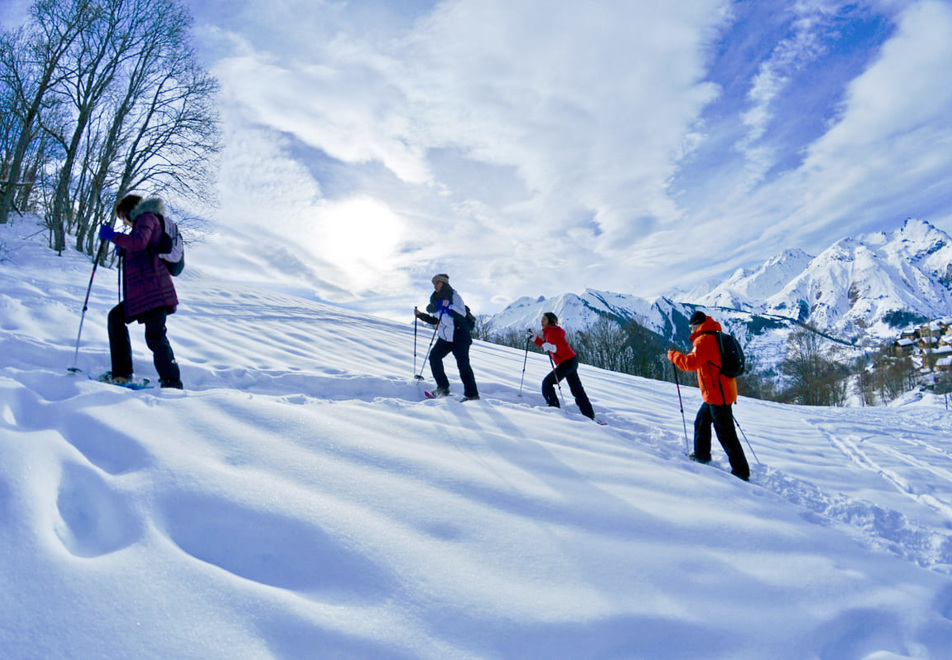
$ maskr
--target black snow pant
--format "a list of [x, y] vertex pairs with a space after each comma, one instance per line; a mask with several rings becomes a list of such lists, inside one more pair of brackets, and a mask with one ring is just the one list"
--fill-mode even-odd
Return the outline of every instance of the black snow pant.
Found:
[[716, 405], [703, 403], [700, 408], [695, 419], [694, 452], [698, 461], [707, 462], [711, 460], [711, 430], [712, 422], [718, 439], [721, 445], [727, 454], [732, 470], [732, 474], [743, 479], [749, 479], [750, 469], [736, 432], [731, 405]]
[[154, 364], [162, 386], [181, 388], [180, 370], [167, 337], [166, 327], [167, 311], [163, 308], [158, 308], [145, 313], [133, 319], [126, 319], [123, 303], [120, 303], [108, 313], [108, 329], [113, 377], [130, 378], [133, 374], [132, 350], [127, 324], [137, 320], [145, 325], [145, 337], [148, 348], [152, 351]]
[[479, 397], [473, 370], [470, 365], [469, 350], [472, 341], [462, 337], [453, 342], [448, 342], [439, 337], [430, 353], [429, 362], [433, 376], [438, 388], [449, 391], [449, 382], [443, 366], [443, 359], [451, 352], [455, 357], [464, 389], [464, 397]]
[[562, 361], [552, 372], [550, 372], [542, 382], [542, 394], [548, 405], [554, 407], [560, 407], [559, 400], [555, 392], [556, 382], [565, 379], [569, 385], [572, 394], [582, 414], [590, 419], [594, 419], [594, 411], [577, 373], [578, 367], [578, 356]]

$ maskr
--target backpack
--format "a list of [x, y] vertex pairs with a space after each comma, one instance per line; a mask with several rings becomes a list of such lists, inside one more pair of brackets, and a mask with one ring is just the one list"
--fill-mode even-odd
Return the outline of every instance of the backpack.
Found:
[[465, 322], [468, 330], [471, 334], [476, 328], [477, 324], [477, 320], [470, 310], [469, 306], [465, 306], [466, 313], [465, 318]]
[[736, 378], [745, 373], [746, 365], [745, 357], [740, 344], [734, 336], [720, 331], [708, 331], [703, 334], [714, 334], [718, 344], [721, 360], [720, 373], [724, 376], [730, 378]]
[[177, 276], [184, 270], [185, 264], [184, 253], [185, 243], [176, 223], [163, 215], [157, 214], [163, 225], [163, 234], [157, 248], [158, 255], [164, 262], [172, 276]]

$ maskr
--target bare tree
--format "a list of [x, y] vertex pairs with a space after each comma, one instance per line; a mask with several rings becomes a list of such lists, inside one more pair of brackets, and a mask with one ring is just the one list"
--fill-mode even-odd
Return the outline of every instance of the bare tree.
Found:
[[627, 338], [625, 333], [615, 320], [607, 317], [601, 317], [586, 331], [576, 332], [572, 338], [574, 349], [579, 354], [579, 361], [588, 364], [613, 371], [621, 372], [626, 360]]
[[181, 0], [66, 0], [35, 0], [29, 27], [3, 36], [0, 46], [0, 99], [4, 112], [0, 127], [0, 156], [4, 179], [20, 183], [19, 178], [29, 176], [29, 185], [4, 185], [0, 191], [0, 222], [17, 202], [37, 193], [44, 204], [54, 250], [62, 251], [67, 234], [76, 233], [76, 248], [92, 253], [95, 232], [89, 231], [95, 220], [105, 216], [113, 199], [135, 188], [147, 186], [154, 192], [205, 202], [215, 200], [210, 192], [220, 148], [219, 122], [213, 105], [218, 83], [199, 66], [189, 42], [192, 19]]
[[0, 81], [6, 89], [4, 112], [15, 118], [16, 126], [11, 128], [12, 147], [4, 163], [6, 185], [0, 186], [0, 224], [6, 223], [15, 205], [17, 190], [31, 147], [35, 145], [40, 133], [40, 122], [52, 103], [51, 90], [72, 74], [71, 70], [63, 66], [63, 60], [79, 38], [90, 26], [99, 11], [91, 0], [37, 0], [31, 10], [31, 28], [5, 35], [0, 46]]
[[160, 189], [172, 191], [184, 197], [199, 198], [208, 196], [207, 187], [217, 164], [215, 157], [221, 148], [218, 119], [212, 102], [218, 89], [217, 81], [198, 66], [191, 49], [183, 48], [154, 87], [147, 104], [143, 105], [138, 130], [131, 139], [118, 175], [118, 189], [121, 193], [141, 186], [147, 182]]
[[62, 134], [49, 128], [50, 134], [60, 141], [64, 154], [48, 220], [53, 231], [54, 249], [61, 252], [65, 247], [66, 226], [73, 220], [72, 189], [74, 182], [74, 170], [94, 115], [113, 84], [126, 60], [133, 58], [149, 37], [142, 29], [142, 5], [149, 0], [99, 0], [101, 8], [93, 22], [84, 30], [68, 52], [66, 58], [73, 71], [53, 92], [62, 97], [72, 115], [68, 131]]
[[820, 335], [807, 329], [799, 329], [789, 336], [787, 355], [779, 368], [790, 380], [791, 384], [781, 397], [807, 405], [842, 405], [846, 396], [846, 383], [847, 369], [824, 356], [821, 350]]
[[626, 363], [622, 365], [622, 370], [626, 373], [659, 380], [665, 380], [666, 346], [662, 339], [644, 325], [633, 319], [626, 323], [622, 329], [626, 336], [626, 345], [627, 349], [623, 354]]
[[875, 364], [873, 373], [874, 385], [884, 403], [891, 401], [916, 387], [919, 379], [917, 369], [911, 358], [906, 356], [896, 358], [888, 357]]
[[77, 228], [77, 248], [84, 246], [91, 254], [94, 233], [87, 231], [93, 219], [104, 216], [108, 202], [103, 199], [103, 192], [110, 189], [117, 198], [135, 188], [148, 184], [156, 191], [171, 191], [183, 197], [208, 198], [207, 186], [213, 178], [215, 158], [219, 150], [218, 122], [211, 105], [218, 83], [197, 66], [187, 39], [192, 20], [185, 9], [172, 0], [150, 0], [135, 6], [142, 14], [133, 23], [146, 37], [121, 74], [121, 83], [107, 99], [93, 140], [89, 144], [87, 159], [88, 180], [78, 187], [77, 202], [80, 223]]

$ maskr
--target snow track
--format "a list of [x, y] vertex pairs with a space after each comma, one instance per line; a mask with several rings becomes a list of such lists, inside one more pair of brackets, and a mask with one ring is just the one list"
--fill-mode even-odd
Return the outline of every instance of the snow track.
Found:
[[[582, 417], [570, 401], [566, 411], [545, 407], [538, 385], [550, 369], [544, 356], [530, 354], [522, 397], [518, 393], [524, 353], [476, 342], [471, 355], [482, 400], [427, 403], [413, 374], [412, 327], [270, 292], [204, 281], [194, 272], [176, 282], [184, 305], [168, 324], [187, 390], [134, 392], [67, 374], [89, 264], [72, 253], [59, 258], [38, 247], [34, 259], [0, 271], [0, 584], [0, 645], [6, 657], [481, 658], [538, 657], [776, 659], [893, 657], [942, 658], [952, 646], [949, 418], [928, 404], [871, 410], [813, 409], [742, 400], [736, 413], [762, 463], [753, 462], [751, 484], [734, 478], [716, 445], [712, 466], [688, 462], [675, 386], [584, 367], [579, 373], [604, 427]], [[93, 374], [109, 368], [105, 316], [116, 297], [101, 275], [92, 295], [78, 366]], [[138, 375], [154, 376], [139, 326], [131, 327]], [[692, 416], [699, 403], [697, 389], [682, 385], [685, 411]], [[459, 387], [451, 357], [446, 366], [455, 392]]]

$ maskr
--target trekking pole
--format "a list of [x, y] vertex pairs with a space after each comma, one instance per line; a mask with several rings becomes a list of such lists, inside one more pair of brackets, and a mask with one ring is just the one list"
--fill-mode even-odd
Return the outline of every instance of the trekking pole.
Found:
[[74, 355], [74, 359], [73, 366], [68, 368], [68, 372], [77, 373], [81, 371], [77, 366], [81, 334], [85, 315], [88, 308], [88, 303], [94, 278], [99, 262], [103, 255], [106, 244], [106, 241], [100, 240], [100, 244], [95, 258], [82, 310]]
[[565, 404], [565, 402], [557, 372], [555, 363], [551, 353], [547, 353], [549, 357], [552, 368], [552, 373], [554, 377], [561, 401], [562, 407], [564, 414], [568, 414]]
[[679, 381], [677, 373], [677, 368], [672, 362], [672, 367], [676, 384], [683, 427], [686, 450], [686, 454], [689, 454], [689, 450], [685, 416], [681, 394]]
[[526, 340], [524, 362], [522, 374], [518, 396], [521, 397], [522, 393], [525, 375], [526, 369], [530, 338], [527, 335]]
[[422, 374], [424, 368], [426, 364], [428, 356], [431, 350], [439, 328], [440, 322], [444, 313], [442, 309], [437, 323], [434, 328], [434, 331], [428, 346], [427, 351], [424, 357], [423, 362], [421, 366], [420, 373], [414, 377], [419, 380], [424, 380]]
[[418, 311], [416, 307], [414, 309], [414, 328], [413, 351], [413, 355], [414, 361], [413, 372], [415, 379], [422, 379], [422, 376], [416, 376], [417, 352], [417, 339], [418, 319], [416, 315], [417, 311]]
[[735, 416], [732, 414], [735, 423], [740, 430], [751, 452], [758, 464], [762, 464], [753, 449], [746, 435]]

